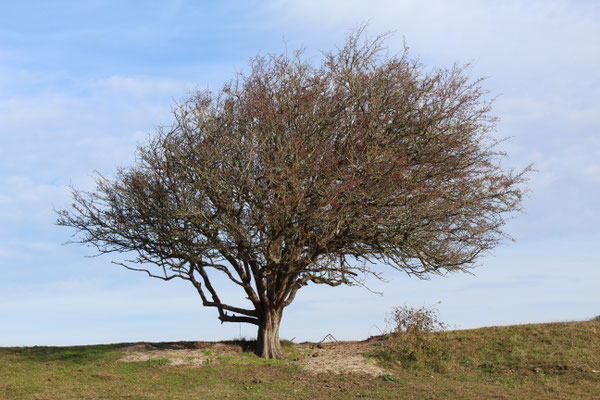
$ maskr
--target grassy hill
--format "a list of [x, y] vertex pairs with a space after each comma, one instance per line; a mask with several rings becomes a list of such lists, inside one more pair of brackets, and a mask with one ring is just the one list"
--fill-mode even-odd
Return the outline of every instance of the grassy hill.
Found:
[[286, 360], [262, 360], [249, 351], [251, 342], [204, 342], [148, 343], [61, 347], [0, 348], [0, 399], [265, 399], [347, 399], [351, 398], [394, 399], [600, 399], [600, 321], [595, 321], [524, 325], [441, 332], [414, 337], [406, 334], [376, 337], [362, 342], [342, 342], [322, 344], [284, 342]]

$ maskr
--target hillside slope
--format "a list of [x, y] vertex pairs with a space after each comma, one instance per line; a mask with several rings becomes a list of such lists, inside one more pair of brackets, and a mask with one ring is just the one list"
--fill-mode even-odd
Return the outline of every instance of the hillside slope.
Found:
[[372, 398], [391, 399], [600, 399], [600, 321], [577, 322], [521, 325], [441, 332], [414, 337], [403, 335], [377, 337], [358, 342], [284, 344], [286, 360], [262, 360], [249, 351], [253, 343], [236, 341], [214, 343], [210, 342], [146, 343], [64, 347], [0, 348], [0, 399], [219, 399], [223, 398], [322, 399]]

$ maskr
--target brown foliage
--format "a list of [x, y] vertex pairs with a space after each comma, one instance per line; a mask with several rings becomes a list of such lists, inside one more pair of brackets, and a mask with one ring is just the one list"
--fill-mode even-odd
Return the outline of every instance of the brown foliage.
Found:
[[391, 333], [428, 333], [446, 330], [446, 324], [439, 320], [438, 311], [434, 306], [416, 308], [405, 306], [393, 307], [392, 311], [387, 316], [386, 323], [391, 326]]
[[[360, 283], [365, 274], [374, 273], [368, 266], [378, 262], [420, 277], [470, 268], [480, 254], [494, 247], [503, 236], [501, 229], [506, 213], [519, 209], [525, 172], [505, 172], [499, 164], [504, 155], [496, 150], [497, 142], [490, 136], [495, 124], [480, 80], [469, 80], [467, 66], [427, 71], [416, 61], [409, 58], [406, 50], [399, 56], [385, 56], [384, 37], [363, 41], [363, 29], [356, 31], [339, 50], [326, 54], [318, 67], [303, 58], [303, 54], [258, 56], [250, 61], [251, 71], [228, 83], [217, 93], [198, 92], [174, 108], [175, 124], [160, 129], [148, 145], [139, 147], [137, 165], [119, 170], [113, 179], [98, 176], [96, 192], [73, 191], [74, 206], [59, 212], [59, 224], [76, 228], [81, 242], [95, 246], [100, 253], [135, 252], [136, 258], [123, 266], [166, 280], [177, 277], [193, 282], [205, 305], [218, 308], [220, 321], [248, 322], [278, 328], [282, 309], [291, 303], [298, 289], [310, 282], [334, 286]], [[241, 288], [254, 307], [248, 309], [224, 304], [211, 284], [212, 273], [222, 273]], [[158, 266], [158, 272], [146, 268], [149, 263]]]

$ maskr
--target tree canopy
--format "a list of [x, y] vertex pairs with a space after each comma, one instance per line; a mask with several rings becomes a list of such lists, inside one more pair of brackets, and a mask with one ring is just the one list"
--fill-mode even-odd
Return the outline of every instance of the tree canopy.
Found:
[[[342, 47], [324, 54], [318, 66], [301, 52], [251, 58], [249, 71], [224, 85], [218, 92], [200, 91], [174, 106], [174, 125], [160, 128], [148, 144], [138, 147], [136, 165], [119, 169], [111, 179], [98, 175], [96, 191], [73, 190], [73, 205], [59, 212], [58, 224], [76, 228], [78, 242], [95, 246], [99, 253], [134, 253], [134, 258], [121, 265], [166, 280], [178, 278], [190, 281], [197, 290], [204, 306], [215, 307], [222, 322], [247, 322], [258, 326], [257, 353], [266, 358], [281, 357], [278, 332], [283, 309], [293, 301], [299, 289], [310, 283], [334, 286], [360, 284], [367, 274], [378, 274], [372, 265], [385, 265], [418, 277], [468, 269], [506, 235], [502, 230], [507, 214], [520, 208], [526, 171], [505, 171], [501, 165], [504, 156], [493, 136], [495, 121], [482, 81], [469, 79], [467, 66], [426, 69], [405, 50], [399, 55], [388, 56], [384, 35], [368, 41], [361, 29], [349, 36]], [[222, 274], [239, 286], [251, 307], [223, 303], [214, 284], [215, 274]]]

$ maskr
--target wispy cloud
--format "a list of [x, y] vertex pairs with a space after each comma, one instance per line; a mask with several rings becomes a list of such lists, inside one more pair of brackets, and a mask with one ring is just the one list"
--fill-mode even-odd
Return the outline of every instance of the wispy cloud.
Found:
[[590, 180], [592, 182], [597, 184], [600, 183], [600, 164], [591, 164], [584, 166], [582, 169], [582, 173], [585, 178]]
[[95, 86], [116, 92], [123, 93], [127, 93], [136, 96], [171, 96], [180, 95], [192, 89], [194, 85], [191, 83], [169, 78], [142, 76], [111, 76], [111, 77], [97, 81]]

